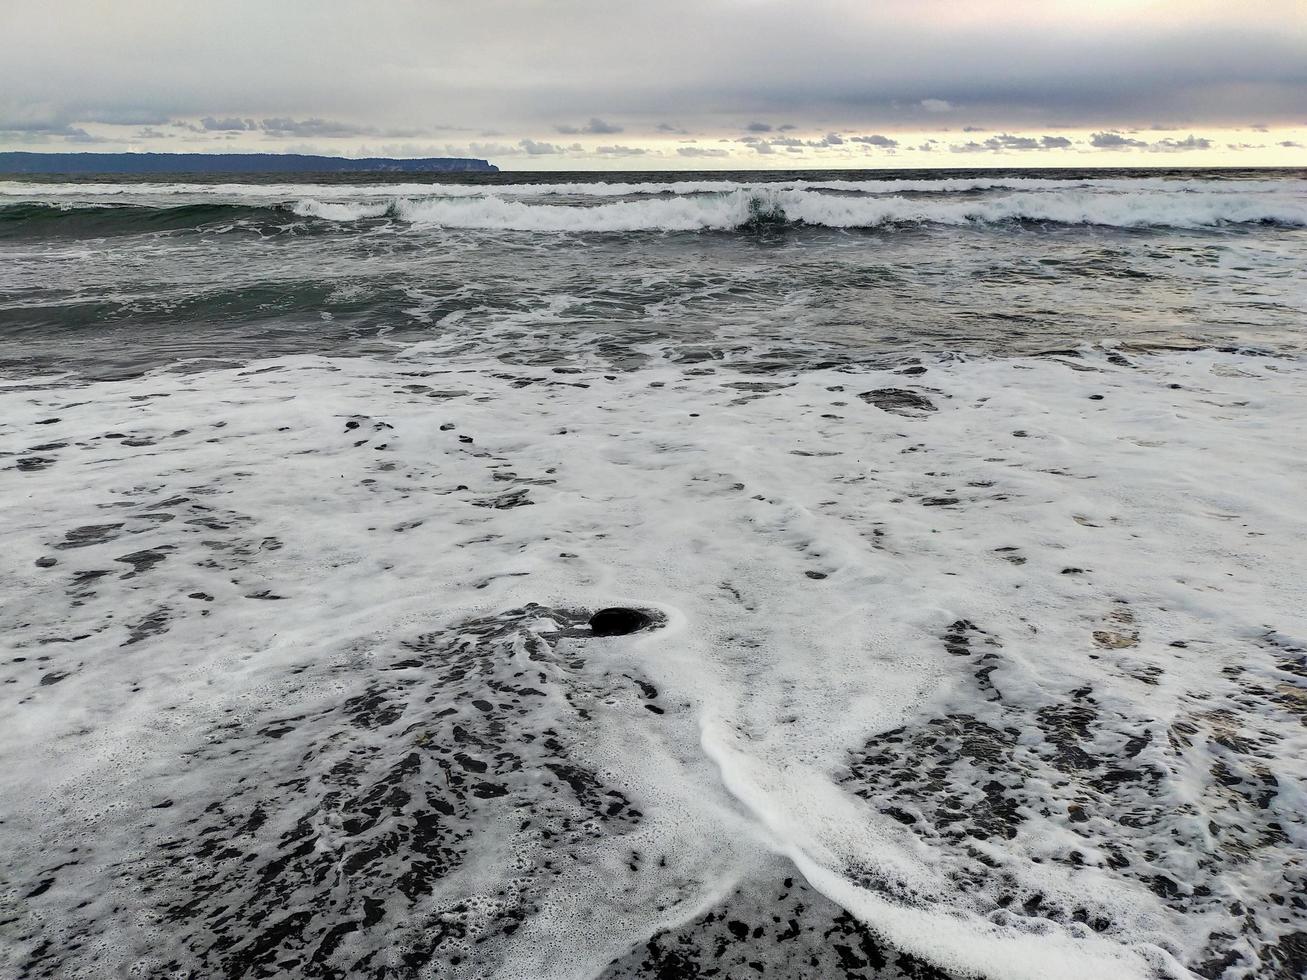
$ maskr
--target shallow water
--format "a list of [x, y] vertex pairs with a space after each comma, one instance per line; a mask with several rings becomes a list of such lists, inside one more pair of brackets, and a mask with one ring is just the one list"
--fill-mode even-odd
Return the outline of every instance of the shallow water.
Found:
[[[1297, 977], [1303, 970], [1307, 636], [1301, 550], [1307, 433], [1301, 178], [1185, 176], [985, 185], [981, 175], [903, 185], [757, 188], [474, 184], [431, 187], [0, 184], [0, 195], [50, 204], [0, 230], [4, 381], [0, 388], [0, 492], [6, 504], [5, 721], [0, 724], [0, 968], [22, 976], [668, 977], [675, 976]], [[790, 207], [732, 230], [540, 231], [447, 227], [405, 207], [574, 208], [661, 204], [699, 215], [744, 196]], [[800, 193], [801, 208], [928, 208], [959, 221], [896, 219], [854, 229], [815, 224], [776, 194]], [[611, 604], [648, 610], [653, 626], [626, 637], [592, 637], [588, 614]], [[1182, 226], [1130, 219], [1142, 194]], [[1047, 219], [1074, 196], [1097, 223]]]

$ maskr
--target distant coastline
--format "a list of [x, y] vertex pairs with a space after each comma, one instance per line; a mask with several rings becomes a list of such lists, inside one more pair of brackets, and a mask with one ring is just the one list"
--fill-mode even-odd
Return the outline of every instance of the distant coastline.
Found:
[[68, 153], [0, 152], [0, 174], [172, 174], [271, 173], [450, 172], [497, 173], [499, 168], [483, 159], [467, 158], [350, 158], [296, 154], [237, 153], [233, 154], [189, 153]]

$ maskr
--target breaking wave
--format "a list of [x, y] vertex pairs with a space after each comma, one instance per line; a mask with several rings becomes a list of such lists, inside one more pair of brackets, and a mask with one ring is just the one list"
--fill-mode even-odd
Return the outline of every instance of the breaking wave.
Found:
[[1045, 225], [1199, 229], [1263, 225], [1297, 228], [1307, 226], [1307, 197], [1284, 181], [1230, 181], [1218, 190], [1191, 188], [1193, 182], [1158, 179], [1118, 181], [1111, 190], [1077, 181], [1028, 179], [735, 184], [727, 181], [486, 186], [456, 185], [323, 186], [313, 185], [82, 185], [80, 198], [64, 192], [64, 185], [25, 185], [29, 198], [23, 199], [10, 184], [0, 183], [0, 238], [95, 237], [177, 231], [323, 231], [363, 222], [386, 221], [396, 227], [551, 233], [726, 232], [768, 227], [815, 227], [837, 229], [890, 229], [928, 226], [981, 227], [1028, 223]]
[[[456, 198], [396, 199], [385, 210], [392, 216], [418, 226], [536, 232], [727, 231], [782, 224], [851, 229], [917, 225], [991, 225], [1016, 222], [1037, 222], [1067, 225], [1097, 225], [1127, 228], [1162, 227], [1199, 228], [1251, 224], [1269, 224], [1297, 227], [1307, 226], [1307, 204], [1250, 194], [1180, 195], [1141, 191], [1113, 194], [1066, 190], [1041, 193], [1021, 192], [980, 199], [930, 199], [901, 197], [846, 197], [804, 189], [758, 190], [620, 201], [588, 205], [534, 204], [493, 194]], [[308, 199], [294, 205], [296, 214], [341, 221], [378, 217], [382, 212], [377, 203], [329, 203]]]

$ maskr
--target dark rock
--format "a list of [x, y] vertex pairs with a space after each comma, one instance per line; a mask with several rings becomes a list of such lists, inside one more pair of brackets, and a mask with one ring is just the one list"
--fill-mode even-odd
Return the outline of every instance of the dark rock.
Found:
[[725, 387], [743, 391], [756, 392], [768, 392], [793, 386], [793, 383], [771, 382], [759, 382], [741, 381], [739, 382], [728, 382], [723, 385]]
[[1104, 399], [1104, 396], [1101, 394], [1094, 394], [1089, 396], [1089, 399], [1092, 400], [1100, 401]]
[[519, 488], [494, 497], [481, 498], [470, 502], [473, 506], [503, 510], [523, 506], [533, 505], [534, 501], [530, 500], [527, 488]]
[[166, 560], [165, 549], [154, 550], [147, 549], [117, 558], [116, 561], [131, 565], [133, 570], [122, 577], [127, 578], [147, 572], [155, 565]]
[[110, 541], [118, 536], [117, 532], [123, 527], [122, 523], [103, 525], [89, 525], [73, 529], [65, 533], [65, 541], [54, 546], [60, 550], [83, 547], [100, 544]]
[[918, 412], [932, 412], [937, 410], [935, 405], [922, 394], [905, 389], [891, 388], [883, 388], [861, 393], [857, 396], [864, 401], [888, 412], [903, 415], [908, 415]]
[[46, 568], [52, 567], [57, 564], [56, 558], [46, 556], [36, 559], [35, 564], [37, 567]]
[[444, 423], [439, 427], [441, 431], [452, 431], [455, 427], [453, 423]]
[[599, 610], [588, 621], [594, 636], [613, 636], [626, 635], [641, 630], [653, 624], [653, 618], [639, 610], [622, 607], [612, 607]]

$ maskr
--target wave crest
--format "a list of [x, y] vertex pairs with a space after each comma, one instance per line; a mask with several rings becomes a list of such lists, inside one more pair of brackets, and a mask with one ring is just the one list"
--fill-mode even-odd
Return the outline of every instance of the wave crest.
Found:
[[1171, 194], [1143, 191], [1112, 194], [1090, 191], [1016, 192], [988, 198], [962, 200], [891, 197], [849, 197], [796, 189], [756, 189], [704, 195], [664, 197], [583, 205], [534, 204], [489, 193], [478, 197], [397, 199], [388, 206], [356, 203], [331, 205], [303, 201], [296, 212], [336, 220], [354, 220], [387, 214], [416, 226], [534, 232], [730, 231], [785, 224], [844, 229], [866, 229], [912, 225], [981, 226], [1020, 222], [1136, 228], [1156, 227], [1203, 228], [1255, 224], [1307, 227], [1307, 203], [1252, 194]]

